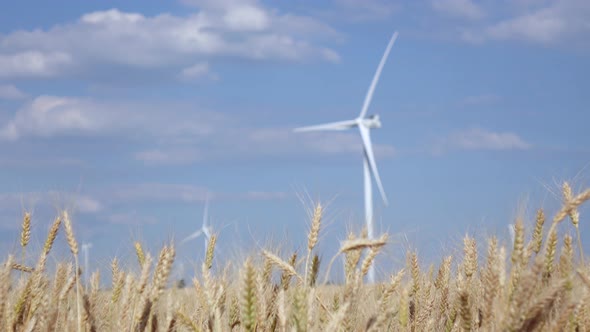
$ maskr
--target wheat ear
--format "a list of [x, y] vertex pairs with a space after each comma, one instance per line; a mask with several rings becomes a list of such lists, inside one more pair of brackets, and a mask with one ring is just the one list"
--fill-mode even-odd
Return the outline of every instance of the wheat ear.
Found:
[[79, 273], [78, 272], [79, 267], [78, 256], [78, 244], [75, 238], [71, 221], [68, 210], [64, 210], [62, 215], [65, 228], [67, 242], [74, 257], [75, 263], [75, 273], [74, 273], [76, 280], [75, 279], [76, 287], [76, 299], [77, 315], [78, 331], [82, 331], [81, 327], [82, 323], [81, 319], [80, 298]]
[[23, 218], [22, 225], [22, 229], [21, 233], [20, 242], [22, 249], [22, 264], [25, 265], [26, 263], [26, 248], [30, 240], [31, 230], [31, 215], [29, 212], [25, 212]]

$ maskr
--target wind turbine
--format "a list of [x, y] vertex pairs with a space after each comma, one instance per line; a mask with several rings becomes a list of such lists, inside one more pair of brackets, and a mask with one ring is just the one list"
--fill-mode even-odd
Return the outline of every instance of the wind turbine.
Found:
[[209, 200], [207, 195], [203, 214], [203, 219], [201, 228], [184, 239], [180, 242], [180, 246], [181, 245], [193, 239], [197, 238], [202, 235], [206, 236], [205, 237], [205, 252], [206, 252], [208, 245], [209, 240], [211, 236], [211, 227], [209, 224], [208, 216], [208, 212]]
[[[360, 114], [356, 119], [329, 123], [319, 125], [296, 128], [294, 132], [337, 130], [345, 130], [358, 127], [362, 141], [364, 153], [363, 163], [364, 173], [364, 189], [365, 217], [367, 228], [368, 238], [373, 240], [373, 210], [372, 187], [371, 174], [375, 180], [384, 204], [388, 205], [387, 197], [383, 188], [375, 160], [370, 135], [370, 129], [381, 127], [381, 123], [378, 115], [366, 115], [373, 96], [374, 91], [384, 66], [392, 47], [398, 36], [398, 32], [396, 30], [392, 36], [381, 59], [366, 95], [364, 101]], [[371, 265], [368, 275], [369, 282], [374, 282], [374, 266]]]
[[89, 251], [91, 247], [92, 249], [92, 243], [83, 243], [81, 246], [82, 251], [84, 255], [84, 273], [86, 281], [87, 286], [90, 275], [89, 268]]

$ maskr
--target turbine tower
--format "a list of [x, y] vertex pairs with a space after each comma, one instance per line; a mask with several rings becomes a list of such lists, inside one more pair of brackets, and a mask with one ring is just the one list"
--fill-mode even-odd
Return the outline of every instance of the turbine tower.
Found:
[[91, 247], [92, 249], [92, 243], [84, 243], [81, 245], [81, 249], [84, 255], [84, 270], [83, 272], [85, 276], [86, 284], [88, 287], [89, 276], [90, 278], [89, 265], [89, 251]]
[[204, 208], [202, 225], [200, 229], [190, 235], [181, 241], [180, 244], [181, 245], [191, 240], [200, 237], [198, 236], [204, 235], [205, 237], [205, 252], [206, 252], [208, 245], [209, 240], [211, 236], [211, 227], [209, 224], [208, 216], [208, 212], [209, 200], [207, 195]]
[[[364, 158], [363, 157], [364, 179], [364, 191], [365, 219], [367, 227], [368, 238], [373, 240], [373, 212], [372, 183], [371, 174], [376, 183], [382, 199], [385, 205], [388, 205], [387, 197], [383, 188], [375, 160], [370, 135], [370, 129], [381, 127], [381, 123], [378, 115], [366, 115], [373, 96], [374, 91], [384, 66], [392, 47], [398, 36], [397, 30], [391, 38], [382, 57], [366, 95], [364, 101], [360, 114], [356, 119], [298, 128], [294, 132], [335, 130], [345, 130], [353, 128], [358, 128], [362, 139]], [[368, 275], [369, 282], [373, 283], [375, 278], [374, 271], [374, 265], [371, 265]]]

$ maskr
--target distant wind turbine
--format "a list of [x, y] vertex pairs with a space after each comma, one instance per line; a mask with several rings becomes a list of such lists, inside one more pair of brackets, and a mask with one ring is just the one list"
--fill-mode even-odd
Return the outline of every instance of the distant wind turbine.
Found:
[[83, 243], [81, 246], [82, 251], [84, 255], [84, 270], [83, 272], [85, 276], [87, 286], [89, 279], [90, 275], [89, 268], [89, 251], [92, 247], [92, 243]]
[[[373, 96], [374, 91], [384, 66], [392, 47], [398, 36], [397, 30], [391, 38], [382, 57], [365, 98], [360, 114], [356, 119], [298, 128], [295, 129], [296, 132], [333, 130], [346, 130], [356, 127], [359, 129], [363, 145], [364, 153], [363, 163], [364, 167], [364, 189], [365, 217], [367, 228], [368, 238], [373, 240], [373, 212], [372, 187], [371, 174], [377, 185], [383, 201], [385, 205], [388, 205], [387, 197], [383, 188], [375, 160], [370, 135], [370, 128], [381, 128], [381, 123], [378, 115], [366, 115]], [[374, 266], [371, 265], [368, 275], [369, 282], [374, 282]]]
[[206, 236], [205, 237], [205, 252], [206, 252], [208, 245], [209, 240], [211, 236], [211, 226], [209, 225], [208, 214], [209, 200], [207, 195], [205, 203], [203, 215], [203, 219], [201, 228], [184, 239], [180, 242], [180, 246], [181, 245], [202, 235]]

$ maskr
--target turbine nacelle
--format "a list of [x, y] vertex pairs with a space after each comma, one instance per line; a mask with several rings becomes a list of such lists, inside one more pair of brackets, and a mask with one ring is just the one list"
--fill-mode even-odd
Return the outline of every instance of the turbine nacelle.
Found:
[[199, 237], [203, 235], [205, 239], [205, 250], [207, 249], [208, 243], [211, 237], [212, 233], [212, 227], [210, 226], [208, 212], [209, 204], [209, 200], [207, 195], [203, 212], [203, 218], [201, 228], [196, 231], [182, 240], [179, 244], [182, 244], [186, 242]]
[[365, 118], [359, 118], [359, 122], [363, 125], [368, 128], [381, 128], [382, 125], [380, 119], [379, 115], [371, 115]]
[[207, 225], [203, 225], [201, 230], [205, 237], [208, 239], [211, 237], [211, 227]]

